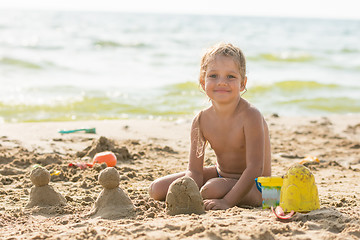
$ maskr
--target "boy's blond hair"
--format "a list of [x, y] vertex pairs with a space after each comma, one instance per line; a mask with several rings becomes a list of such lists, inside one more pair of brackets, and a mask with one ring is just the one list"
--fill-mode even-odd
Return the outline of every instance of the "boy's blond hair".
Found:
[[200, 82], [205, 79], [205, 74], [209, 63], [214, 60], [217, 56], [221, 55], [225, 56], [232, 57], [234, 61], [237, 65], [238, 66], [241, 77], [241, 81], [244, 81], [246, 74], [246, 61], [244, 55], [241, 50], [237, 47], [236, 47], [229, 43], [219, 43], [207, 49], [201, 60], [200, 69], [200, 76], [199, 78]]

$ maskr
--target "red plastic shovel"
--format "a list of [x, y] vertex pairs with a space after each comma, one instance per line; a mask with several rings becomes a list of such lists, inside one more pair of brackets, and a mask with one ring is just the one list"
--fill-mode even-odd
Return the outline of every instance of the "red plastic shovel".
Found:
[[295, 211], [291, 211], [291, 212], [285, 215], [284, 211], [283, 211], [282, 207], [278, 206], [274, 209], [272, 206], [271, 209], [272, 211], [278, 219], [284, 220], [288, 220], [292, 218], [291, 217], [295, 215]]

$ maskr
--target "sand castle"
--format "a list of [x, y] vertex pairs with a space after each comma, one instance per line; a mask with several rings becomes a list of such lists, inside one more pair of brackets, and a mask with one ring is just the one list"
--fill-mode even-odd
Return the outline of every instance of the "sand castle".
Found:
[[176, 180], [170, 185], [166, 198], [166, 212], [170, 215], [185, 214], [189, 214], [193, 213], [197, 214], [201, 214], [205, 212], [202, 196], [200, 194], [199, 189], [197, 185], [193, 179], [185, 176]]
[[42, 167], [38, 167], [31, 171], [30, 178], [34, 185], [31, 189], [30, 194], [30, 199], [26, 207], [29, 208], [36, 206], [42, 207], [51, 206], [62, 205], [66, 205], [66, 200], [61, 194], [54, 190], [54, 188], [48, 184], [50, 181], [50, 174], [48, 170]]
[[134, 207], [133, 203], [127, 195], [119, 186], [120, 177], [118, 172], [114, 167], [109, 167], [100, 172], [98, 179], [99, 182], [104, 188], [100, 194], [95, 202], [93, 207], [88, 215], [96, 217], [109, 218], [116, 218], [127, 217], [131, 216], [135, 214]]

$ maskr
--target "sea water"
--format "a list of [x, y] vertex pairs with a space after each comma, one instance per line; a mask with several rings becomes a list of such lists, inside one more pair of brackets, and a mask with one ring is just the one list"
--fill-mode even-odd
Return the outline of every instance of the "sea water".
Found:
[[360, 113], [360, 20], [308, 19], [229, 16], [179, 15], [102, 12], [5, 11], [0, 12], [0, 122], [50, 121], [141, 118], [179, 119], [193, 117], [195, 113], [209, 105], [209, 101], [198, 86], [199, 62], [205, 49], [217, 42], [231, 42], [242, 49], [247, 59], [248, 90], [243, 96], [262, 111], [264, 115], [275, 113], [282, 115], [318, 115]]

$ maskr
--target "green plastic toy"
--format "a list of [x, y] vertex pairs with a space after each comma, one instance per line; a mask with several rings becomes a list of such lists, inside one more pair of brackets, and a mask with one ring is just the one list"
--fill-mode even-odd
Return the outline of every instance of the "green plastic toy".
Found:
[[94, 134], [96, 133], [96, 129], [94, 128], [83, 128], [81, 129], [66, 130], [62, 130], [58, 131], [59, 133], [64, 134], [72, 133], [76, 132], [83, 131], [86, 133], [94, 133]]

